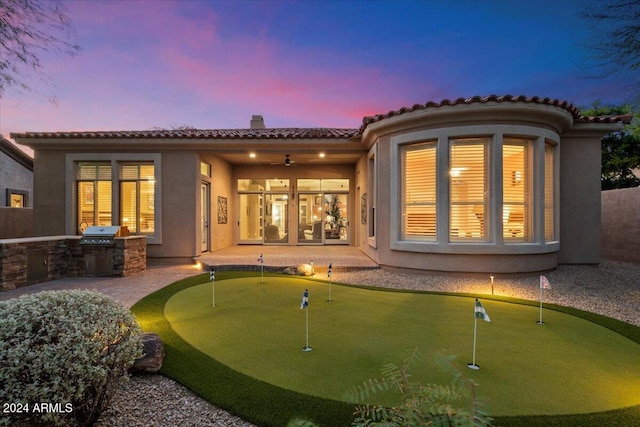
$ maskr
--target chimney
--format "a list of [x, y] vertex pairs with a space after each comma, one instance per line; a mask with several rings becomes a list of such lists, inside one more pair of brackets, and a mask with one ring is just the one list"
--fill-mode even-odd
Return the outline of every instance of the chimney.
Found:
[[253, 115], [250, 122], [250, 129], [265, 129], [265, 127], [264, 120], [262, 115]]

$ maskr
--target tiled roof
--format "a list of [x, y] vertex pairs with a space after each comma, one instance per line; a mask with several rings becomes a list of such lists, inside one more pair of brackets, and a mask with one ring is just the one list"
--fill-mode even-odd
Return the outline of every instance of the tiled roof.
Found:
[[458, 98], [454, 100], [445, 99], [439, 102], [430, 101], [424, 104], [415, 104], [410, 107], [405, 107], [382, 114], [364, 117], [360, 130], [362, 133], [368, 125], [391, 117], [418, 110], [476, 103], [501, 102], [541, 104], [563, 108], [569, 112], [574, 118], [574, 122], [595, 123], [612, 123], [621, 121], [628, 124], [631, 119], [631, 115], [611, 116], [592, 116], [588, 117], [582, 116], [577, 108], [569, 102], [556, 99], [535, 97], [505, 95], [501, 96], [495, 95], [487, 96], [476, 96], [469, 98]]
[[73, 138], [96, 139], [112, 139], [116, 138], [123, 139], [131, 138], [140, 139], [257, 139], [341, 139], [357, 137], [361, 134], [358, 129], [320, 128], [268, 128], [264, 129], [218, 129], [202, 130], [196, 129], [174, 130], [123, 131], [108, 131], [96, 132], [90, 131], [68, 132], [28, 132], [12, 135], [24, 138]]
[[490, 95], [488, 96], [476, 96], [469, 98], [460, 98], [453, 100], [445, 99], [439, 102], [430, 101], [424, 104], [416, 104], [410, 107], [405, 107], [382, 114], [364, 117], [359, 129], [345, 128], [275, 128], [253, 129], [211, 129], [207, 130], [193, 129], [170, 130], [126, 131], [112, 131], [94, 132], [90, 131], [68, 132], [29, 132], [12, 134], [12, 137], [25, 138], [78, 138], [101, 139], [126, 139], [130, 138], [141, 139], [310, 139], [346, 139], [360, 137], [368, 125], [391, 117], [418, 110], [436, 109], [441, 107], [490, 102], [507, 103], [540, 104], [562, 108], [571, 114], [575, 122], [584, 123], [613, 123], [617, 122], [630, 123], [632, 114], [609, 116], [582, 116], [577, 108], [569, 102], [550, 98], [504, 95]]

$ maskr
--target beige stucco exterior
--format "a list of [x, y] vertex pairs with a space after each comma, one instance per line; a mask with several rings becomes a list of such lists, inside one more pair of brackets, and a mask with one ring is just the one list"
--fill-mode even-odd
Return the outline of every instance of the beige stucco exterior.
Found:
[[[238, 179], [288, 179], [291, 184], [286, 205], [289, 236], [285, 244], [292, 246], [304, 244], [298, 222], [298, 198], [297, 179], [348, 179], [348, 238], [340, 243], [356, 246], [365, 254], [381, 265], [391, 268], [448, 272], [505, 273], [531, 273], [553, 269], [560, 263], [598, 263], [600, 258], [600, 139], [604, 134], [622, 128], [620, 122], [609, 120], [582, 120], [573, 108], [556, 102], [487, 99], [424, 106], [366, 120], [360, 130], [293, 129], [208, 131], [149, 133], [84, 133], [22, 134], [13, 136], [18, 142], [34, 148], [34, 211], [36, 235], [77, 234], [74, 217], [74, 166], [78, 161], [99, 160], [114, 162], [151, 161], [156, 166], [155, 234], [148, 237], [148, 257], [191, 258], [202, 253], [240, 244]], [[447, 232], [448, 169], [446, 165], [449, 138], [478, 136], [489, 137], [489, 213], [487, 218], [488, 240], [481, 242], [449, 243]], [[436, 141], [440, 154], [437, 190], [442, 200], [438, 205], [439, 222], [436, 242], [404, 241], [399, 231], [401, 195], [400, 150], [406, 145], [425, 140]], [[527, 242], [511, 243], [503, 240], [501, 214], [502, 178], [499, 161], [504, 137], [525, 137], [531, 139], [531, 237]], [[545, 239], [543, 177], [545, 144], [555, 146], [555, 239]], [[203, 182], [208, 184], [209, 213], [207, 235], [203, 239], [201, 222]], [[226, 199], [226, 222], [217, 220], [218, 198]], [[280, 164], [287, 153], [296, 162], [291, 168]], [[201, 161], [211, 166], [211, 176], [201, 175]], [[114, 199], [114, 214], [117, 222], [117, 203]], [[249, 153], [257, 153], [256, 160], [249, 157]], [[327, 158], [319, 158], [318, 153], [325, 153]]]

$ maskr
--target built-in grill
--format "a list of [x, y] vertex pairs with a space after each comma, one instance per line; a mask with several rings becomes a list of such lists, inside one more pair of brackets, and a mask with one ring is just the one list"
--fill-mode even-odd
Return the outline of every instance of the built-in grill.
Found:
[[129, 229], [125, 226], [89, 226], [84, 231], [79, 242], [82, 247], [82, 251], [84, 259], [84, 275], [108, 276], [114, 274], [114, 254], [117, 237], [124, 237], [129, 235]]
[[83, 233], [80, 242], [81, 245], [104, 246], [113, 246], [115, 243], [115, 238], [128, 236], [129, 232], [127, 226], [89, 226]]

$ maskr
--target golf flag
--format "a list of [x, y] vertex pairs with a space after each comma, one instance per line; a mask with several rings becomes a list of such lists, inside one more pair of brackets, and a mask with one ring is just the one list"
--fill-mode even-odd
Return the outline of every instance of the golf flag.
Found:
[[328, 278], [331, 278], [332, 274], [332, 263], [330, 263], [328, 267], [328, 271], [327, 274]]
[[210, 272], [210, 281], [214, 281], [215, 279], [215, 270], [211, 269]]
[[262, 252], [258, 258], [258, 262], [260, 262], [262, 264], [264, 261], [263, 256]]
[[480, 319], [482, 319], [490, 323], [491, 323], [490, 317], [489, 317], [484, 308], [478, 299], [476, 299], [475, 302], [475, 318]]
[[541, 275], [540, 278], [540, 289], [551, 289], [551, 286], [549, 280], [543, 275]]
[[303, 294], [300, 309], [304, 309], [308, 307], [308, 289], [306, 289]]

